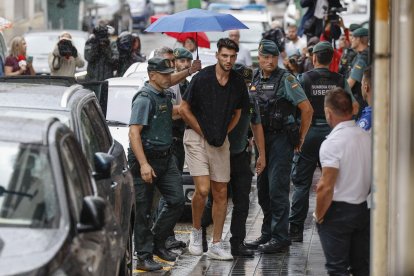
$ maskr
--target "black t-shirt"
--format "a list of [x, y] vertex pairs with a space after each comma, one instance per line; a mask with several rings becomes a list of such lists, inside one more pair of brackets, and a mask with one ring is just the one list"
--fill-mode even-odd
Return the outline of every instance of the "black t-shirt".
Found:
[[205, 138], [209, 144], [217, 147], [222, 145], [227, 135], [227, 128], [236, 109], [240, 109], [249, 106], [249, 98], [247, 88], [243, 78], [231, 69], [228, 81], [225, 86], [221, 86], [216, 78], [215, 65], [211, 65], [203, 69], [196, 75], [192, 79], [189, 86], [182, 97], [190, 106], [192, 112], [196, 118], [200, 126]]

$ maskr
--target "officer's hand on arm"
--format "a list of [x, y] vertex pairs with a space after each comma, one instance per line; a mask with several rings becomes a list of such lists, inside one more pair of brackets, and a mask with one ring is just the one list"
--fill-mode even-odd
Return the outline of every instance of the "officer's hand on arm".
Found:
[[295, 147], [295, 152], [300, 152], [305, 138], [310, 126], [312, 119], [313, 112], [314, 112], [309, 100], [304, 100], [306, 101], [303, 101], [298, 104], [298, 108], [300, 109], [301, 115], [301, 123], [299, 132], [300, 136], [300, 141], [299, 145]]
[[189, 68], [189, 72], [191, 75], [201, 70], [202, 67], [201, 60], [197, 60], [199, 59], [193, 61], [191, 67]]
[[130, 125], [129, 134], [129, 138], [131, 145], [131, 147], [134, 153], [135, 157], [139, 163], [140, 165], [140, 169], [141, 177], [144, 181], [148, 183], [152, 183], [153, 179], [153, 177], [156, 177], [155, 173], [153, 169], [148, 162], [145, 155], [142, 144], [141, 135], [141, 134], [143, 127], [142, 125]]

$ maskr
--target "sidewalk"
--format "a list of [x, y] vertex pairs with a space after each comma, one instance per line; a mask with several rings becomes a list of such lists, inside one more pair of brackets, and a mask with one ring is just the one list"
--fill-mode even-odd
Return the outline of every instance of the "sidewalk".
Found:
[[[192, 256], [185, 250], [175, 263], [167, 263], [163, 271], [148, 273], [139, 273], [139, 275], [172, 275], [176, 276], [191, 275], [288, 275], [327, 275], [324, 265], [325, 260], [315, 225], [312, 220], [312, 213], [315, 207], [315, 194], [312, 187], [311, 193], [309, 213], [305, 223], [304, 240], [302, 243], [292, 243], [289, 252], [273, 254], [262, 254], [256, 253], [254, 257], [237, 257], [232, 262], [226, 261], [211, 260], [206, 255], [198, 256]], [[253, 240], [260, 236], [260, 231], [262, 223], [263, 215], [259, 206], [257, 196], [256, 184], [253, 181], [251, 196], [251, 200], [248, 218], [246, 224], [247, 235], [246, 240]], [[232, 205], [230, 199], [229, 203], [228, 212], [223, 231], [223, 238], [225, 242], [225, 247], [229, 250], [230, 224]], [[176, 236], [183, 240], [188, 241], [189, 237], [189, 233], [182, 233]], [[320, 174], [319, 169], [315, 174], [313, 184], [316, 184]]]

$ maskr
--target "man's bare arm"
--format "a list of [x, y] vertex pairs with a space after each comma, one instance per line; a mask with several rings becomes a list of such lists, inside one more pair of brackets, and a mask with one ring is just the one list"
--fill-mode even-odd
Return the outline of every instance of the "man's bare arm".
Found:
[[190, 128], [197, 132], [200, 136], [204, 137], [200, 126], [197, 120], [191, 110], [191, 108], [189, 104], [184, 100], [183, 100], [179, 108], [179, 115], [180, 113], [182, 119], [186, 122], [186, 124], [190, 126]]
[[254, 140], [259, 152], [259, 154], [258, 158], [256, 162], [256, 171], [259, 175], [263, 171], [266, 166], [265, 147], [265, 142], [263, 129], [262, 124], [251, 124], [251, 128], [253, 133]]
[[316, 203], [315, 216], [319, 222], [325, 215], [332, 202], [334, 190], [334, 186], [339, 172], [339, 169], [331, 167], [322, 167], [322, 175], [317, 185], [316, 196]]
[[348, 81], [348, 84], [351, 89], [352, 89], [356, 82], [355, 80], [350, 77], [349, 77], [347, 81]]
[[240, 118], [241, 114], [241, 109], [236, 109], [234, 112], [234, 113], [229, 124], [227, 129], [227, 133], [231, 132], [237, 124]]
[[129, 138], [131, 146], [131, 147], [136, 158], [140, 165], [141, 178], [146, 182], [151, 183], [152, 183], [153, 177], [156, 177], [155, 173], [152, 168], [148, 162], [143, 149], [141, 137], [141, 134], [143, 127], [142, 125], [130, 125], [129, 132]]
[[300, 109], [301, 115], [301, 121], [300, 128], [299, 132], [301, 141], [300, 142], [299, 146], [295, 149], [296, 151], [300, 151], [307, 133], [309, 129], [312, 119], [313, 112], [314, 112], [309, 100], [304, 100], [306, 101], [303, 101], [298, 104], [298, 108]]
[[192, 63], [191, 67], [187, 70], [185, 70], [171, 74], [171, 85], [172, 86], [181, 82], [190, 75], [191, 75], [200, 70], [201, 70], [201, 61], [199, 60], [194, 60]]

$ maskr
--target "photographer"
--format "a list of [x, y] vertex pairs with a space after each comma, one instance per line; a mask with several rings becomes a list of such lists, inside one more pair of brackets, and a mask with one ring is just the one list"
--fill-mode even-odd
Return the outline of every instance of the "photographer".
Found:
[[87, 80], [92, 81], [101, 81], [105, 80], [114, 76], [113, 72], [117, 69], [119, 56], [118, 50], [115, 42], [111, 42], [109, 38], [109, 30], [113, 30], [113, 28], [109, 26], [103, 25], [102, 23], [93, 29], [93, 34], [91, 34], [85, 45], [85, 58], [88, 62], [87, 71]]
[[85, 62], [79, 54], [76, 48], [72, 43], [72, 39], [71, 35], [67, 32], [63, 32], [59, 38], [59, 42], [55, 46], [53, 52], [49, 54], [48, 61], [52, 76], [64, 76], [73, 77], [75, 73], [76, 67], [80, 68], [84, 66]]

